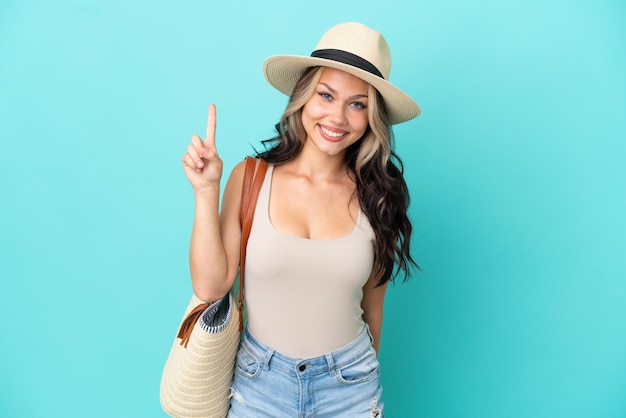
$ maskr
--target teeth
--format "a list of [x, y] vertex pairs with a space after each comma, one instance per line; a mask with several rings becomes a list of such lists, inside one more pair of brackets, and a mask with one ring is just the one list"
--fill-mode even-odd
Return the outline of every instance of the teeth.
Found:
[[344, 135], [344, 133], [339, 133], [331, 131], [330, 131], [321, 126], [320, 125], [321, 130], [327, 135], [334, 138], [338, 138]]

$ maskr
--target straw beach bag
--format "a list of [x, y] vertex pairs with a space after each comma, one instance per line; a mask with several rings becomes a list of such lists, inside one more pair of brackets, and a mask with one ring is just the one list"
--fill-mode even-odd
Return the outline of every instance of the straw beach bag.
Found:
[[175, 418], [200, 417], [225, 417], [229, 411], [230, 401], [230, 388], [233, 378], [234, 366], [243, 327], [244, 281], [245, 252], [259, 192], [268, 166], [264, 161], [247, 157], [242, 192], [242, 201], [240, 215], [242, 230], [240, 268], [238, 292], [233, 289], [222, 299], [209, 304], [192, 295], [164, 368], [160, 386], [160, 402], [165, 412]]

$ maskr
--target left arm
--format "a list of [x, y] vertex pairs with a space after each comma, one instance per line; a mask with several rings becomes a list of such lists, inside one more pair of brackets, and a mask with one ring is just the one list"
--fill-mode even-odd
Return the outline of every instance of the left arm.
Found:
[[363, 318], [369, 327], [373, 337], [373, 346], [377, 354], [378, 352], [380, 343], [383, 315], [383, 311], [384, 299], [388, 284], [388, 282], [376, 288], [377, 278], [372, 275], [363, 288], [363, 298], [361, 304], [363, 311]]

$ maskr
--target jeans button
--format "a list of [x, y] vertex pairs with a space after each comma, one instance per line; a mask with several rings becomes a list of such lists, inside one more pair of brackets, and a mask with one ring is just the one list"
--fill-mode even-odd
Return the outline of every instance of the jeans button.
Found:
[[304, 372], [306, 369], [306, 365], [302, 364], [304, 365], [300, 365], [298, 368], [298, 369], [300, 372]]

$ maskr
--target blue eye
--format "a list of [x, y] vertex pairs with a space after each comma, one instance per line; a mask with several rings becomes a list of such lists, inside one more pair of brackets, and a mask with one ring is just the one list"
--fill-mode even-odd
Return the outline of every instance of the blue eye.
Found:
[[351, 106], [355, 108], [360, 110], [368, 108], [366, 107], [368, 106], [361, 102], [354, 102], [350, 104], [352, 105]]
[[332, 96], [328, 93], [324, 92], [318, 92], [319, 95], [325, 100], [332, 100]]

